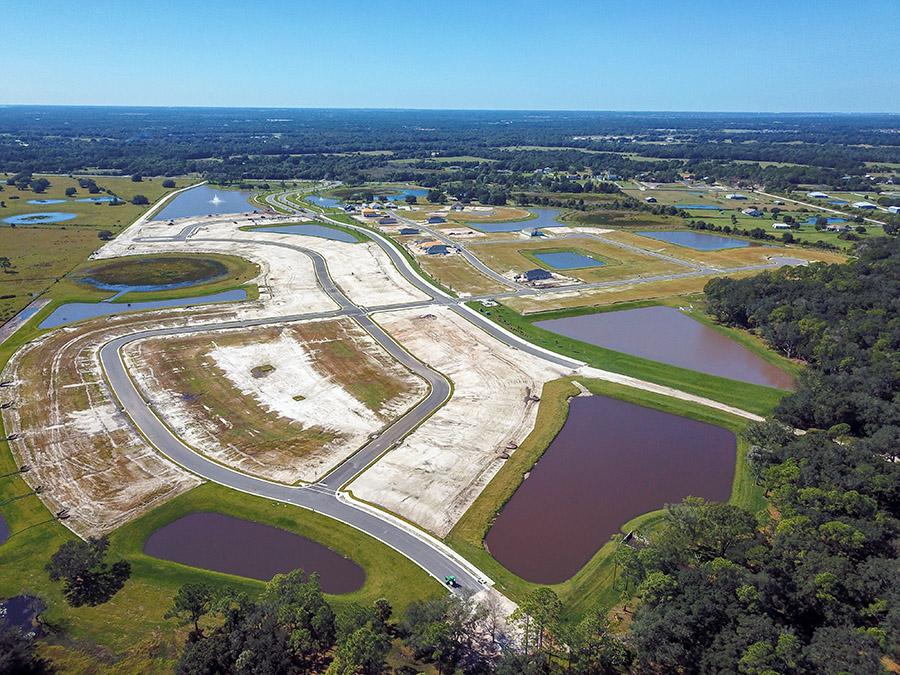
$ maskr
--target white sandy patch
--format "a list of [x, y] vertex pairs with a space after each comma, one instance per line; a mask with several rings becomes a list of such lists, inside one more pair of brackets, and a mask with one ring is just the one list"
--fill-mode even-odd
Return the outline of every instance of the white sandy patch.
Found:
[[[375, 414], [330, 378], [325, 377], [315, 369], [310, 353], [298, 342], [283, 332], [276, 340], [239, 346], [216, 347], [209, 354], [228, 379], [244, 394], [254, 397], [263, 408], [282, 416], [295, 420], [305, 427], [312, 426], [354, 435], [372, 433], [381, 426]], [[255, 378], [251, 372], [253, 368], [267, 365], [274, 366], [274, 370], [263, 377]], [[293, 400], [296, 395], [304, 396], [304, 400]]]
[[354, 496], [380, 505], [413, 521], [440, 536], [445, 536], [503, 464], [501, 453], [514, 451], [508, 445], [521, 443], [532, 429], [538, 405], [530, 396], [539, 396], [544, 383], [566, 373], [563, 369], [509, 347], [488, 335], [448, 308], [431, 307], [380, 313], [374, 317], [387, 331], [415, 356], [444, 374], [454, 383], [452, 398], [407, 438], [399, 447], [389, 452], [350, 486]]

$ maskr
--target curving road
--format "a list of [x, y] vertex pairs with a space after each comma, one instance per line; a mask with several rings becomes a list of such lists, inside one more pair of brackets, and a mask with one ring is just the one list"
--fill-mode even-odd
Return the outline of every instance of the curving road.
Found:
[[[586, 364], [539, 347], [511, 334], [428, 282], [416, 272], [393, 242], [371, 229], [338, 221], [287, 202], [285, 193], [267, 195], [266, 200], [269, 205], [290, 215], [301, 215], [361, 232], [381, 247], [408, 282], [428, 296], [430, 300], [379, 307], [361, 307], [353, 303], [338, 287], [330, 276], [325, 259], [315, 251], [293, 244], [253, 239], [220, 239], [196, 237], [199, 225], [188, 225], [172, 237], [143, 238], [142, 241], [208, 241], [249, 242], [292, 249], [310, 258], [319, 284], [338, 307], [333, 311], [247, 320], [237, 320], [199, 326], [152, 329], [113, 339], [100, 348], [101, 363], [112, 392], [139, 431], [151, 444], [177, 464], [206, 479], [240, 491], [306, 508], [329, 516], [356, 528], [395, 549], [441, 581], [447, 575], [454, 575], [459, 583], [455, 592], [463, 594], [478, 592], [492, 583], [482, 572], [431, 535], [406, 522], [351, 498], [340, 489], [396, 444], [447, 400], [452, 388], [445, 377], [410, 355], [371, 319], [371, 313], [388, 309], [435, 305], [446, 306], [503, 343], [567, 369], [576, 370]], [[301, 486], [284, 484], [253, 477], [207, 459], [183, 443], [160, 419], [141, 395], [128, 373], [121, 356], [122, 349], [131, 342], [152, 337], [245, 328], [303, 320], [340, 316], [352, 318], [395, 358], [430, 384], [428, 394], [407, 412], [316, 483]], [[539, 292], [539, 289], [517, 289], [495, 297]], [[693, 269], [683, 275], [671, 275], [666, 279], [709, 272]], [[616, 282], [584, 285], [588, 287]]]

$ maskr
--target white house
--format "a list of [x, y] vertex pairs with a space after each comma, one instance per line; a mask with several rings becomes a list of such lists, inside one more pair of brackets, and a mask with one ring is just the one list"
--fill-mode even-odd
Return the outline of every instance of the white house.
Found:
[[808, 192], [807, 195], [808, 197], [818, 199], [828, 199], [830, 196], [822, 192], [816, 191]]
[[730, 194], [726, 194], [726, 198], [732, 200], [747, 200], [748, 198], [747, 196], [739, 193], [728, 193]]
[[741, 210], [744, 215], [754, 217], [759, 217], [763, 215], [762, 211], [755, 208], [749, 208]]
[[895, 214], [900, 214], [900, 206], [891, 206], [887, 207], [888, 212]]
[[866, 201], [856, 201], [858, 202], [853, 202], [852, 206], [856, 208], [861, 209], [872, 210], [877, 208], [876, 205]]
[[772, 228], [778, 230], [788, 230], [792, 228], [789, 224], [785, 223], [777, 222], [779, 223], [773, 223]]

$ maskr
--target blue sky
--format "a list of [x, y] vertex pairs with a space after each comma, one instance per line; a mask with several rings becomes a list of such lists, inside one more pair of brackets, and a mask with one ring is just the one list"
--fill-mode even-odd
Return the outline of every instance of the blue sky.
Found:
[[4, 85], [0, 91], [0, 103], [235, 106], [746, 111], [900, 111], [900, 0], [815, 1], [683, 0], [636, 1], [428, 0], [221, 1], [119, 0], [14, 2], [4, 8]]

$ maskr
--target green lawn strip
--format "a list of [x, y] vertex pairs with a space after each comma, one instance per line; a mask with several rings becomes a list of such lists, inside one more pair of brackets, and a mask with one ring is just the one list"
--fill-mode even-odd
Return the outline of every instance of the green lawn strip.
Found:
[[357, 243], [368, 241], [371, 239], [368, 236], [356, 230], [346, 227], [329, 223], [317, 222], [313, 223], [301, 222], [295, 223], [280, 223], [275, 225], [247, 226], [238, 228], [243, 231], [251, 231], [263, 229], [267, 231], [277, 228], [292, 227], [298, 225], [314, 225], [331, 229], [345, 233], [354, 237]]
[[[539, 585], [526, 581], [504, 567], [484, 548], [483, 541], [494, 519], [522, 482], [524, 474], [534, 466], [564, 424], [568, 413], [569, 397], [579, 394], [570, 377], [549, 382], [543, 386], [541, 403], [534, 429], [487, 486], [445, 539], [447, 543], [493, 578], [499, 590], [518, 602]], [[550, 586], [563, 601], [568, 619], [577, 620], [597, 606], [611, 606], [619, 600], [620, 590], [613, 586], [615, 542], [611, 541], [601, 547], [590, 560], [568, 581]], [[608, 396], [724, 427], [738, 434], [746, 427], [746, 421], [714, 409], [604, 381], [576, 378], [594, 394]], [[746, 444], [739, 436], [736, 468], [730, 502], [754, 511], [766, 507], [762, 491], [756, 486], [746, 462]], [[660, 521], [664, 511], [658, 510], [636, 517], [621, 527], [622, 534], [639, 528], [644, 532]]]
[[773, 388], [732, 380], [629, 355], [556, 334], [533, 325], [533, 322], [549, 318], [560, 318], [559, 312], [540, 313], [524, 316], [505, 306], [484, 307], [481, 303], [473, 302], [469, 306], [499, 325], [528, 341], [555, 352], [578, 359], [598, 368], [634, 377], [728, 404], [764, 416], [771, 414], [778, 402], [788, 393]]

